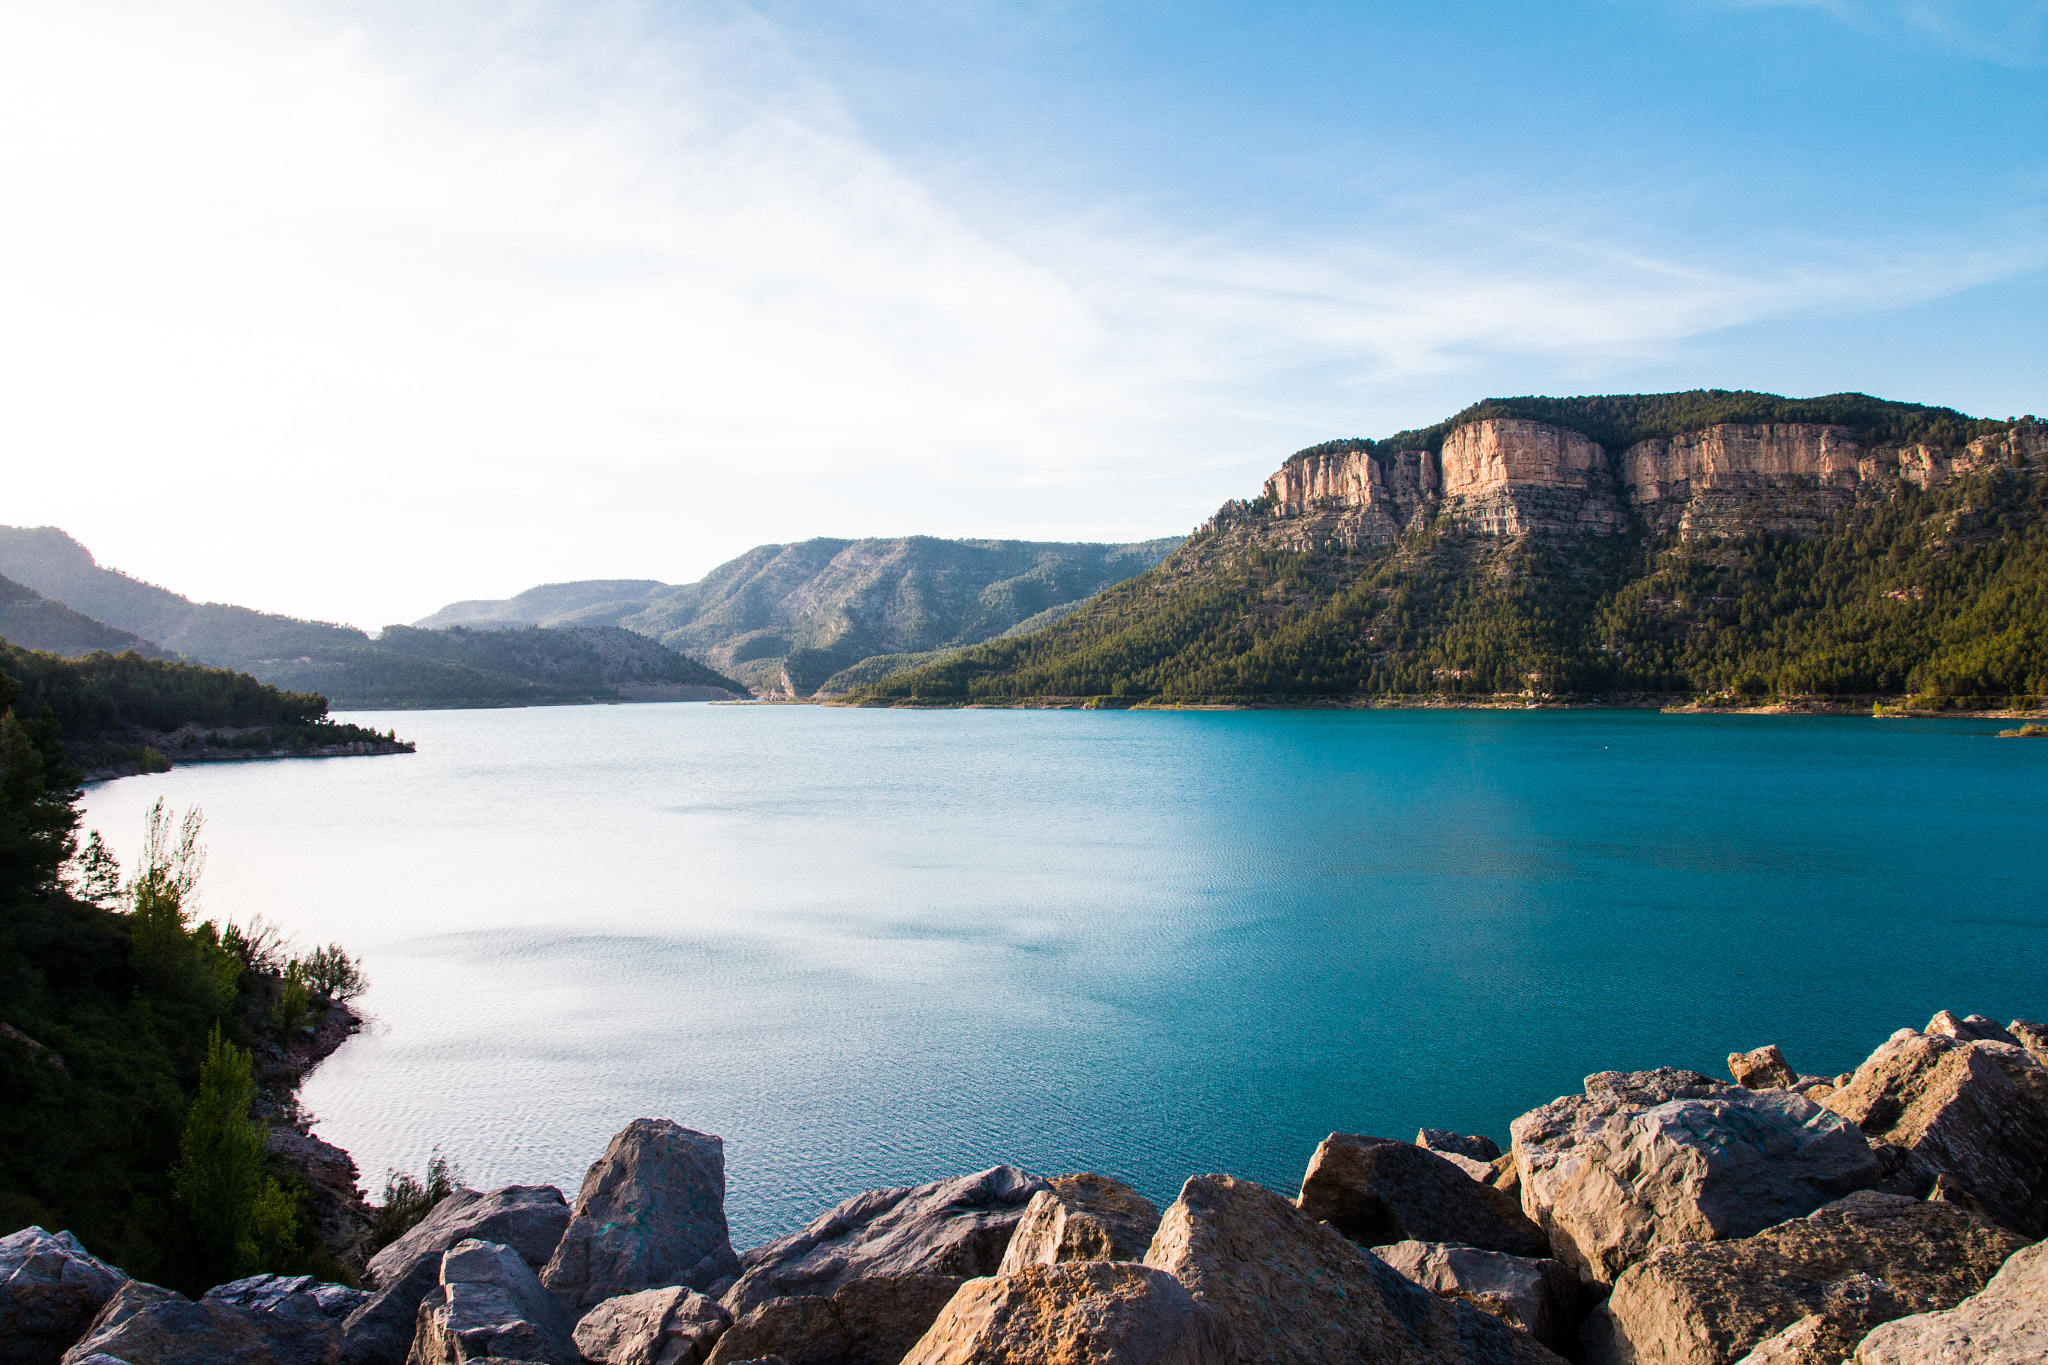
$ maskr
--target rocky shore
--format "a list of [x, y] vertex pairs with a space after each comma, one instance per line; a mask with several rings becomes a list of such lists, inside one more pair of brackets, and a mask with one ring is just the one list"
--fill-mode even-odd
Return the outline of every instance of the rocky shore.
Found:
[[0, 1365], [423, 1365], [472, 1361], [556, 1365], [1295, 1365], [1548, 1365], [1882, 1365], [2048, 1362], [2048, 1155], [2048, 1027], [1940, 1013], [1923, 1030], [1899, 1029], [1851, 1074], [1803, 1075], [1773, 1046], [1730, 1055], [1728, 1081], [1678, 1069], [1606, 1073], [1513, 1121], [1506, 1151], [1490, 1138], [1424, 1129], [1411, 1142], [1335, 1132], [1312, 1153], [1295, 1198], [1225, 1174], [1193, 1175], [1164, 1212], [1116, 1178], [1090, 1173], [1043, 1178], [1010, 1166], [846, 1199], [799, 1231], [741, 1254], [730, 1245], [722, 1139], [665, 1120], [637, 1119], [610, 1141], [571, 1202], [549, 1185], [458, 1191], [365, 1265], [362, 1289], [268, 1275], [217, 1287], [197, 1302], [126, 1277], [65, 1234], [30, 1227], [0, 1240]]

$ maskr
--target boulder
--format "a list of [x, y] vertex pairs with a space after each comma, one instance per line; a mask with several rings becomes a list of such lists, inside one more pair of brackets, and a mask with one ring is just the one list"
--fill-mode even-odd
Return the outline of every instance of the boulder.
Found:
[[1839, 1365], [1853, 1353], [1858, 1342], [1872, 1324], [1857, 1315], [1835, 1316], [1811, 1314], [1761, 1342], [1739, 1361], [1736, 1365]]
[[1545, 1256], [1550, 1250], [1543, 1233], [1506, 1194], [1475, 1179], [1470, 1173], [1426, 1148], [1393, 1140], [1337, 1133], [1324, 1140], [1313, 1156], [1302, 1184], [1297, 1206], [1314, 1219], [1328, 1222], [1339, 1232], [1365, 1247], [1407, 1240], [1451, 1242], [1523, 1256]]
[[1857, 1124], [1868, 1137], [1909, 1154], [1900, 1183], [1887, 1186], [1908, 1193], [1925, 1193], [1935, 1176], [1947, 1172], [1998, 1221], [2033, 1238], [2048, 1232], [2048, 1069], [2015, 1044], [1899, 1030], [1858, 1068], [1847, 1085], [1826, 1096], [1826, 1106]]
[[807, 1295], [770, 1299], [754, 1308], [721, 1338], [710, 1359], [710, 1365], [776, 1355], [791, 1365], [896, 1365], [925, 1333], [965, 1281], [957, 1277], [931, 1275], [870, 1276], [845, 1282], [830, 1296]]
[[370, 1296], [366, 1292], [338, 1284], [318, 1281], [309, 1275], [289, 1276], [263, 1274], [224, 1284], [207, 1291], [200, 1303], [225, 1305], [242, 1313], [265, 1339], [279, 1365], [327, 1365], [340, 1347], [342, 1322]]
[[443, 1253], [439, 1285], [422, 1300], [407, 1365], [462, 1365], [466, 1362], [498, 1358], [553, 1365], [580, 1365], [581, 1358], [573, 1337], [574, 1320], [559, 1300], [545, 1289], [525, 1260], [509, 1246], [470, 1239]]
[[1532, 1335], [1560, 1355], [1575, 1350], [1578, 1330], [1589, 1309], [1588, 1295], [1575, 1273], [1555, 1259], [1521, 1257], [1449, 1243], [1408, 1241], [1372, 1248], [1373, 1254], [1409, 1279], [1445, 1298], [1462, 1300]]
[[732, 1320], [722, 1307], [702, 1294], [677, 1286], [607, 1299], [589, 1310], [575, 1326], [572, 1339], [585, 1360], [596, 1365], [702, 1365]]
[[1855, 1365], [2034, 1365], [2048, 1359], [2048, 1243], [2040, 1243], [2013, 1254], [1981, 1292], [1946, 1310], [1905, 1317], [1876, 1327], [1859, 1343], [1854, 1358]]
[[1030, 1264], [1055, 1264], [1071, 1261], [1134, 1261], [1142, 1258], [1159, 1223], [1158, 1208], [1122, 1181], [1091, 1173], [1052, 1178], [1047, 1188], [1031, 1196], [996, 1274], [1008, 1277]]
[[123, 1272], [92, 1257], [69, 1231], [51, 1233], [32, 1225], [0, 1238], [0, 1365], [51, 1365], [86, 1332], [100, 1310], [128, 1279]]
[[1490, 1163], [1502, 1157], [1501, 1149], [1490, 1138], [1478, 1135], [1460, 1135], [1444, 1130], [1424, 1128], [1419, 1130], [1414, 1143], [1442, 1155], [1454, 1154], [1484, 1163]]
[[2030, 1020], [2016, 1019], [2007, 1024], [2007, 1032], [2036, 1060], [2048, 1066], [2048, 1027]]
[[1982, 1288], [2023, 1239], [1961, 1208], [1862, 1190], [1802, 1218], [1787, 1221], [1746, 1239], [1666, 1245], [1623, 1273], [1581, 1334], [1589, 1363], [1655, 1362], [1659, 1365], [1731, 1365], [1766, 1340], [1810, 1316], [1821, 1316], [1833, 1339], [1853, 1341], [1872, 1325], [1908, 1314], [1950, 1307]]
[[878, 1275], [935, 1275], [968, 1278], [995, 1274], [1028, 1202], [1048, 1183], [1011, 1166], [998, 1166], [983, 1172], [919, 1186], [870, 1191], [836, 1205], [800, 1231], [745, 1253], [739, 1278], [722, 1299], [737, 1320], [772, 1297], [828, 1296], [849, 1280]]
[[1794, 1087], [1800, 1077], [1789, 1065], [1778, 1047], [1773, 1044], [1745, 1053], [1731, 1053], [1728, 1057], [1728, 1066], [1735, 1085], [1754, 1090]]
[[373, 1291], [397, 1282], [423, 1257], [432, 1262], [437, 1272], [441, 1255], [464, 1240], [478, 1239], [512, 1247], [536, 1272], [546, 1266], [570, 1222], [571, 1212], [559, 1188], [544, 1186], [508, 1186], [486, 1192], [463, 1188], [440, 1200], [421, 1222], [375, 1254], [366, 1265], [365, 1283]]
[[1942, 1010], [1933, 1017], [1923, 1032], [1945, 1036], [1965, 1041], [1994, 1041], [2017, 1046], [2021, 1043], [2010, 1031], [1997, 1025], [1994, 1020], [1979, 1014], [1958, 1018], [1952, 1011]]
[[350, 1314], [343, 1324], [340, 1365], [404, 1365], [416, 1333], [419, 1305], [439, 1286], [440, 1254], [418, 1256], [402, 1276], [380, 1288]]
[[195, 1303], [172, 1291], [133, 1280], [124, 1283], [97, 1313], [86, 1334], [61, 1357], [62, 1365], [81, 1365], [95, 1357], [110, 1358], [126, 1365], [281, 1365], [269, 1341], [245, 1313], [223, 1302], [203, 1300]]
[[1521, 1183], [1520, 1168], [1512, 1151], [1490, 1163], [1489, 1170], [1483, 1181], [1515, 1201], [1517, 1208], [1521, 1207]]
[[1095, 1260], [1055, 1264], [1031, 1263], [1012, 1275], [968, 1281], [908, 1354], [901, 1365], [1233, 1365], [1230, 1330], [1221, 1313], [1197, 1302], [1170, 1274], [1138, 1264]]
[[1173, 1275], [1198, 1301], [1220, 1312], [1231, 1326], [1237, 1365], [1353, 1365], [1362, 1360], [1388, 1365], [1555, 1365], [1559, 1358], [1528, 1336], [1465, 1302], [1439, 1298], [1270, 1190], [1222, 1174], [1192, 1177], [1164, 1215], [1144, 1263]]
[[1878, 1182], [1878, 1162], [1860, 1132], [1840, 1115], [1788, 1090], [1755, 1091], [1720, 1084], [1695, 1073], [1664, 1071], [1589, 1075], [1583, 1096], [1567, 1096], [1517, 1118], [1512, 1126], [1523, 1208], [1547, 1233], [1551, 1252], [1593, 1285], [1606, 1285], [1660, 1245], [1745, 1237]]
[[725, 1178], [722, 1139], [664, 1120], [638, 1119], [617, 1134], [586, 1174], [568, 1227], [541, 1277], [545, 1284], [578, 1311], [605, 1299], [650, 1288], [680, 1285], [703, 1291], [739, 1273], [724, 1212]]

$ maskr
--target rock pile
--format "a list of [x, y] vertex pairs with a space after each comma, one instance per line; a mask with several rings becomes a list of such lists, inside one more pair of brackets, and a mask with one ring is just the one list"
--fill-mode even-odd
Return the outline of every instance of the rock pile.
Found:
[[1094, 1172], [1044, 1179], [1010, 1166], [848, 1198], [793, 1234], [736, 1256], [727, 1233], [722, 1140], [663, 1120], [639, 1119], [614, 1138], [570, 1206], [552, 1186], [459, 1191], [370, 1261], [364, 1290], [268, 1275], [217, 1287], [195, 1302], [99, 1263], [68, 1234], [29, 1228], [0, 1239], [0, 1365], [748, 1365], [1558, 1365], [2001, 1365], [2048, 1357], [2048, 1200], [2048, 1027], [1941, 1013], [1923, 1030], [1901, 1030], [1846, 1076], [1803, 1075], [1773, 1046], [1728, 1054], [1731, 1083], [1683, 1070], [1596, 1073], [1582, 1089], [1516, 1118], [1507, 1154], [1486, 1138], [1424, 1128], [1412, 1143], [1335, 1132], [1312, 1154], [1296, 1199], [1221, 1173], [1191, 1177], [1164, 1213], [1126, 1184]]

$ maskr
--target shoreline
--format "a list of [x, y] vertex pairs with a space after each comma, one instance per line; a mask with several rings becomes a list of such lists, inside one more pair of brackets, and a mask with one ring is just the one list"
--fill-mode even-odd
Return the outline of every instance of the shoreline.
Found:
[[1671, 715], [1807, 715], [1875, 719], [2048, 720], [2048, 708], [1933, 708], [1912, 706], [1908, 697], [1780, 698], [1744, 705], [1688, 694], [1621, 693], [1584, 696], [1529, 696], [1524, 694], [1319, 698], [1266, 698], [1237, 701], [1178, 701], [1106, 697], [1033, 697], [995, 700], [887, 699], [847, 697], [776, 700], [781, 704], [843, 706], [861, 709], [971, 710], [1259, 711], [1264, 710], [1448, 710], [1473, 711], [1578, 710], [1652, 710]]

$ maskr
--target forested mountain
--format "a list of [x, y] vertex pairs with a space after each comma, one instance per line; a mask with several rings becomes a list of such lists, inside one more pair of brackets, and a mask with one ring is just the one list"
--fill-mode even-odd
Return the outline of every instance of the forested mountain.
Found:
[[110, 627], [8, 578], [0, 577], [0, 639], [27, 648], [73, 657], [97, 651], [117, 653], [134, 652], [152, 658], [165, 654], [155, 644], [133, 633]]
[[1046, 624], [1103, 588], [1157, 565], [1180, 541], [1173, 538], [1127, 545], [910, 538], [852, 540], [821, 538], [792, 544], [760, 546], [716, 568], [696, 583], [666, 587], [641, 580], [601, 580], [542, 586], [505, 601], [454, 603], [417, 624], [618, 625], [690, 654], [763, 691], [803, 695], [853, 684], [834, 675], [867, 680], [984, 640]]
[[1178, 702], [1300, 701], [1509, 695], [1893, 698], [1912, 693], [1926, 706], [2000, 707], [2048, 693], [2048, 428], [2030, 418], [1999, 423], [1855, 394], [1802, 400], [1704, 390], [1686, 394], [1488, 400], [1435, 427], [1380, 441], [1331, 441], [1290, 456], [1256, 499], [1227, 505], [1158, 569], [1116, 586], [1045, 632], [989, 644], [869, 686], [861, 700], [947, 704], [1051, 698]]

